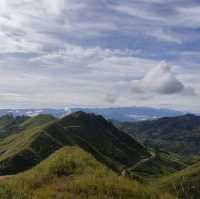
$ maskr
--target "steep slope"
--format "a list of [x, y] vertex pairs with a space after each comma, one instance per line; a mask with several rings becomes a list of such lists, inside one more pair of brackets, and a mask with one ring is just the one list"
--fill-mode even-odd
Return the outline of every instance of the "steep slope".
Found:
[[173, 199], [173, 196], [166, 193], [161, 193], [146, 186], [119, 176], [112, 171], [108, 169], [95, 159], [89, 154], [77, 147], [65, 147], [57, 151], [46, 160], [41, 163], [36, 167], [26, 172], [7, 179], [0, 182], [0, 198], [8, 199], [12, 198], [29, 199], [60, 199], [65, 198], [88, 199], [151, 199]]
[[198, 116], [188, 114], [188, 115], [181, 116], [172, 118], [164, 118], [156, 120], [148, 121], [133, 123], [120, 123], [119, 128], [125, 131], [144, 144], [149, 147], [158, 147], [165, 150], [175, 152], [184, 155], [200, 155], [200, 117]]
[[88, 114], [81, 112], [77, 112], [59, 120], [54, 121], [42, 126], [35, 128], [28, 128], [18, 134], [9, 137], [0, 142], [0, 174], [11, 174], [28, 169], [44, 159], [56, 150], [66, 145], [75, 146], [79, 146], [94, 155], [94, 157], [115, 170], [119, 171], [136, 163], [141, 160], [150, 156], [146, 149], [129, 136], [115, 128], [112, 124], [106, 121], [103, 117], [92, 114]]
[[175, 194], [181, 199], [199, 199], [200, 197], [200, 163], [197, 163], [181, 171], [167, 177], [163, 178], [157, 182], [156, 186], [160, 189], [165, 190], [167, 190], [174, 194]]

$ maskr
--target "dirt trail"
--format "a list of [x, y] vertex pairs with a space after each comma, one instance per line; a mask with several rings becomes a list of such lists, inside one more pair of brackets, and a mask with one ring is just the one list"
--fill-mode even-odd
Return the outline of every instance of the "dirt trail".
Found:
[[6, 175], [4, 176], [0, 176], [0, 180], [3, 180], [8, 179], [14, 176], [15, 175]]

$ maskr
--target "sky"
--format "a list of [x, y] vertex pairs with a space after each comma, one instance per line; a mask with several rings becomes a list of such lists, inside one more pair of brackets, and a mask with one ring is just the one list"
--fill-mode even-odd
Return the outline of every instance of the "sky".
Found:
[[0, 108], [29, 108], [79, 106], [115, 107], [120, 106], [138, 106], [161, 107], [194, 112], [200, 112], [200, 77], [200, 1], [194, 0], [76, 0], [0, 0]]

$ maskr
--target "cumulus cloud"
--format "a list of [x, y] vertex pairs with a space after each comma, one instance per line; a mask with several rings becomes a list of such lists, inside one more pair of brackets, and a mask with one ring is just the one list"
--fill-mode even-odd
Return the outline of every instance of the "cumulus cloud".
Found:
[[180, 81], [173, 72], [172, 70], [172, 66], [171, 66], [165, 62], [161, 62], [160, 64], [152, 69], [145, 75], [143, 79], [139, 80], [135, 80], [131, 81], [131, 87], [132, 91], [138, 93], [142, 93], [146, 92], [146, 93], [150, 92], [167, 95], [180, 93], [188, 95], [194, 95], [195, 91], [190, 87], [185, 86], [183, 82]]

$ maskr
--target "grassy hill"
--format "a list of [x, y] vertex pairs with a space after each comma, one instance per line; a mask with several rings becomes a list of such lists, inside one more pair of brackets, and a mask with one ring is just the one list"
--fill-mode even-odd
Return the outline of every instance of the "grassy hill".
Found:
[[145, 145], [149, 147], [157, 147], [166, 151], [169, 151], [181, 154], [182, 155], [193, 156], [200, 155], [200, 117], [198, 116], [188, 114], [188, 115], [181, 116], [172, 118], [163, 118], [155, 120], [150, 121], [146, 121], [134, 123], [123, 123], [118, 126], [125, 131], [131, 135], [136, 139], [141, 142]]
[[200, 197], [200, 163], [197, 163], [179, 172], [173, 174], [167, 177], [159, 179], [156, 186], [160, 189], [165, 190], [167, 190], [174, 194], [175, 194], [179, 197], [177, 198], [186, 199], [199, 199]]
[[6, 138], [0, 142], [0, 174], [3, 175], [16, 173], [30, 168], [46, 158], [51, 154], [64, 146], [79, 146], [93, 155], [97, 159], [113, 169], [119, 171], [125, 167], [129, 167], [141, 160], [150, 156], [150, 155], [146, 149], [129, 136], [116, 128], [110, 123], [106, 121], [103, 117], [92, 114], [88, 114], [81, 112], [77, 112], [61, 119], [55, 120], [46, 116], [39, 116], [30, 119], [21, 125], [22, 131]]
[[77, 147], [64, 147], [56, 152], [47, 159], [34, 168], [28, 171], [10, 178], [6, 179], [0, 181], [0, 198], [9, 199], [61, 199], [65, 198], [82, 199], [171, 199], [176, 198], [164, 192], [159, 192], [149, 187], [127, 179], [118, 175], [104, 166], [88, 153]]

